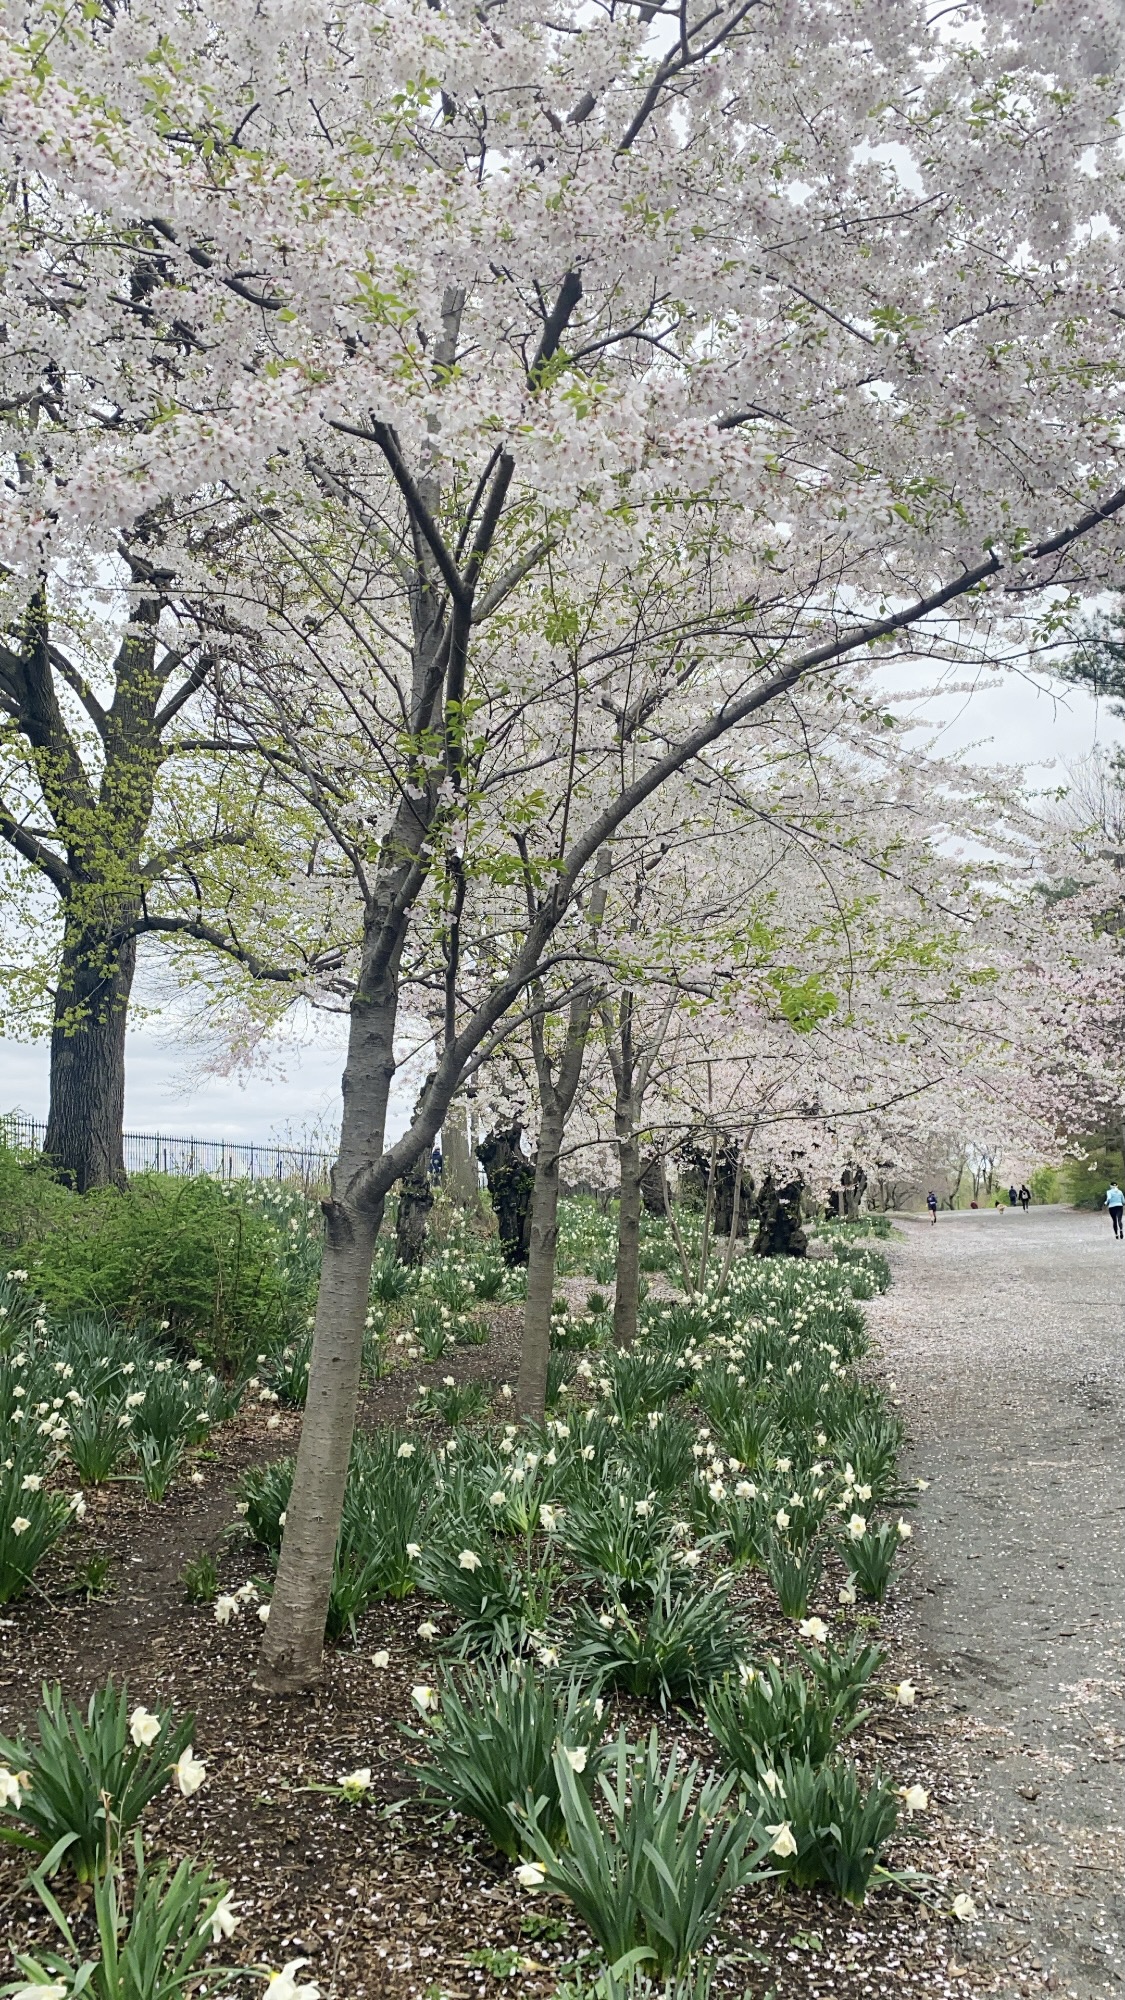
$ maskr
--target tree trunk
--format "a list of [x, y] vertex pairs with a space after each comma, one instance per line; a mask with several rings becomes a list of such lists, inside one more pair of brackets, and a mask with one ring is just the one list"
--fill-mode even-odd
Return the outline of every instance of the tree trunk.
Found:
[[131, 933], [123, 941], [111, 932], [67, 925], [55, 998], [51, 1043], [49, 1115], [44, 1149], [56, 1176], [82, 1193], [98, 1187], [125, 1184], [122, 1129], [124, 1113], [125, 1041], [128, 1007], [136, 960], [136, 939]]
[[425, 1248], [428, 1217], [434, 1201], [426, 1156], [422, 1152], [409, 1174], [400, 1180], [396, 1227], [396, 1251], [400, 1263], [414, 1267], [422, 1264]]
[[507, 1263], [514, 1267], [527, 1264], [529, 1256], [529, 1229], [535, 1174], [531, 1163], [523, 1153], [520, 1142], [522, 1128], [517, 1124], [490, 1133], [478, 1146], [478, 1155], [485, 1169], [491, 1200], [496, 1214], [502, 1252]]
[[393, 1039], [396, 1015], [397, 959], [382, 975], [374, 996], [359, 992], [352, 1003], [339, 1157], [331, 1174], [331, 1193], [324, 1203], [325, 1234], [307, 1398], [273, 1597], [260, 1658], [259, 1683], [267, 1692], [296, 1692], [312, 1686], [321, 1676], [324, 1636], [357, 1402], [373, 1252], [383, 1214], [383, 1201], [355, 1199], [352, 1192], [372, 1159], [381, 1153], [390, 1088], [395, 1069]]
[[527, 1290], [520, 1363], [516, 1394], [517, 1413], [523, 1419], [539, 1423], [544, 1416], [550, 1341], [551, 1313], [555, 1286], [561, 1148], [564, 1134], [564, 1116], [557, 1110], [543, 1114], [536, 1160], [531, 1213]]
[[613, 1321], [614, 1344], [622, 1348], [632, 1346], [637, 1336], [639, 1306], [641, 1187], [642, 1172], [639, 1139], [630, 1129], [629, 1135], [618, 1140], [620, 1175], [615, 1297]]
[[462, 1103], [456, 1103], [451, 1108], [442, 1127], [442, 1188], [452, 1201], [465, 1208], [476, 1208], [478, 1204], [479, 1186], [475, 1162], [469, 1144], [467, 1107]]

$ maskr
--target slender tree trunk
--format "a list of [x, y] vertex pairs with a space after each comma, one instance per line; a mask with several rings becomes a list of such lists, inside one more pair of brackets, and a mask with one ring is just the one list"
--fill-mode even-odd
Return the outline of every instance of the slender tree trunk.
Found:
[[560, 1160], [566, 1117], [558, 1105], [543, 1110], [532, 1199], [527, 1291], [516, 1402], [518, 1416], [530, 1421], [540, 1421], [544, 1415], [557, 1249]]
[[743, 1147], [740, 1143], [735, 1176], [731, 1220], [721, 1272], [719, 1287], [720, 1291], [724, 1290], [728, 1280], [739, 1228], [741, 1200], [745, 1153]]
[[710, 1251], [710, 1234], [714, 1205], [718, 1136], [714, 1134], [712, 1142], [703, 1218], [703, 1223], [698, 1280], [698, 1287], [701, 1291], [705, 1285]]
[[451, 1200], [464, 1208], [477, 1208], [479, 1198], [479, 1187], [475, 1161], [470, 1150], [467, 1107], [462, 1103], [454, 1103], [447, 1115], [442, 1130], [442, 1188]]
[[668, 1184], [666, 1168], [662, 1159], [660, 1168], [663, 1198], [666, 1218], [676, 1247], [681, 1269], [685, 1293], [690, 1298], [695, 1296], [695, 1287], [687, 1252], [675, 1213]]
[[397, 1009], [397, 958], [370, 995], [359, 992], [352, 1004], [339, 1157], [332, 1171], [330, 1195], [324, 1204], [325, 1236], [306, 1406], [271, 1609], [260, 1658], [259, 1685], [271, 1692], [296, 1692], [320, 1678], [324, 1635], [357, 1404], [372, 1260], [384, 1203], [353, 1199], [352, 1190], [381, 1148], [394, 1063], [393, 1040]]
[[639, 1138], [631, 1131], [618, 1139], [620, 1178], [615, 1296], [613, 1322], [615, 1344], [622, 1348], [632, 1346], [637, 1336], [639, 1308], [641, 1189], [642, 1173]]
[[55, 995], [50, 1067], [50, 1099], [45, 1148], [55, 1174], [82, 1194], [97, 1187], [125, 1184], [122, 1129], [124, 1113], [125, 1041], [128, 1007], [136, 960], [136, 937], [67, 924]]

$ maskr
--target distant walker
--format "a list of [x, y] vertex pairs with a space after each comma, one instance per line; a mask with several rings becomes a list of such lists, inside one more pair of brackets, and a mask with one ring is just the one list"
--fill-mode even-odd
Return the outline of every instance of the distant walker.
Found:
[[1123, 1239], [1123, 1212], [1125, 1212], [1125, 1195], [1115, 1182], [1108, 1188], [1105, 1199], [1105, 1207], [1109, 1210], [1115, 1238]]

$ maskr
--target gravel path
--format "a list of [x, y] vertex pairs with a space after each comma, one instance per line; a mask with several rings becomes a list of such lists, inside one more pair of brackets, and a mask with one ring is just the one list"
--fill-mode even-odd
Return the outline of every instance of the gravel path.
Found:
[[1121, 1467], [1125, 1402], [1125, 1244], [1114, 1242], [1108, 1218], [1047, 1208], [1022, 1213], [983, 1211], [901, 1223], [904, 1242], [889, 1246], [896, 1283], [869, 1311], [910, 1422], [913, 1472], [933, 1483], [922, 1497], [905, 1598], [923, 1671], [925, 1706], [972, 1778], [965, 1797], [979, 1828], [983, 1922], [968, 1929], [963, 1956], [976, 1958], [983, 1989], [1007, 1996], [1049, 1991], [1084, 1999], [1125, 1992], [1125, 1497]]

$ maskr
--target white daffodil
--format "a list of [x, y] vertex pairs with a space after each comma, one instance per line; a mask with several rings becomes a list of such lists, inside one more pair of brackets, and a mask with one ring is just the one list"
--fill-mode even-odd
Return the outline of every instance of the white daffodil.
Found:
[[822, 1644], [828, 1639], [828, 1628], [825, 1622], [818, 1617], [812, 1616], [802, 1620], [799, 1625], [799, 1633], [801, 1637], [811, 1640], [817, 1644]]
[[215, 1601], [213, 1614], [216, 1622], [221, 1625], [225, 1625], [229, 1623], [232, 1617], [237, 1617], [239, 1610], [237, 1598], [231, 1594], [223, 1593], [218, 1596]]
[[584, 1745], [573, 1749], [564, 1747], [563, 1754], [569, 1766], [576, 1774], [580, 1774], [585, 1770], [588, 1758], [588, 1751]]
[[201, 1788], [206, 1776], [206, 1767], [203, 1761], [193, 1757], [193, 1747], [190, 1743], [181, 1754], [173, 1768], [173, 1774], [177, 1785], [183, 1797], [190, 1797]]
[[780, 1858], [788, 1858], [797, 1852], [797, 1845], [790, 1824], [786, 1822], [774, 1825], [767, 1824], [766, 1832], [774, 1837], [769, 1851]]
[[33, 1982], [10, 1989], [12, 2000], [65, 2000], [69, 1989], [65, 1984], [58, 1982], [43, 1983]]
[[414, 1542], [410, 1542], [406, 1544], [406, 1554], [409, 1560], [416, 1560], [420, 1558], [422, 1553], [421, 1545]]
[[976, 1905], [971, 1895], [962, 1892], [954, 1897], [951, 1908], [953, 1916], [959, 1921], [964, 1922], [971, 1921], [977, 1914]]
[[912, 1817], [914, 1813], [927, 1811], [929, 1806], [929, 1795], [925, 1787], [919, 1784], [899, 1788], [898, 1795], [902, 1801], [908, 1817]]
[[539, 1524], [545, 1533], [551, 1533], [555, 1530], [559, 1516], [560, 1510], [549, 1505], [541, 1504], [539, 1511]]
[[5, 1766], [0, 1766], [0, 1808], [19, 1809], [22, 1794], [19, 1777]]
[[490, 1506], [497, 1507], [503, 1506], [506, 1500], [506, 1496], [502, 1489], [497, 1489], [489, 1495], [489, 1502]]
[[280, 1972], [270, 1972], [266, 1991], [271, 2000], [319, 2000], [320, 1987], [314, 1982], [298, 1983], [295, 1976], [298, 1970], [310, 1962], [305, 1958], [298, 1958], [285, 1964]]
[[406, 1441], [399, 1445], [396, 1456], [401, 1459], [408, 1459], [414, 1456], [416, 1448], [413, 1443]]
[[916, 1691], [912, 1683], [908, 1680], [903, 1680], [895, 1686], [892, 1692], [892, 1698], [897, 1706], [911, 1707], [915, 1704], [916, 1696]]
[[598, 1616], [598, 1624], [605, 1630], [612, 1630], [615, 1622], [613, 1615], [607, 1612], [604, 1612]]
[[232, 1936], [239, 1923], [240, 1919], [235, 1915], [232, 1904], [232, 1892], [228, 1891], [216, 1905], [208, 1920], [211, 1928], [211, 1942], [216, 1945]]
[[372, 1774], [370, 1767], [360, 1767], [340, 1779], [340, 1788], [347, 1798], [356, 1802], [370, 1789]]
[[538, 1649], [537, 1659], [544, 1666], [550, 1668], [557, 1666], [559, 1658], [558, 1648], [548, 1645], [544, 1645]]
[[646, 1518], [652, 1514], [652, 1504], [650, 1500], [646, 1499], [642, 1499], [635, 1502], [634, 1507], [634, 1512], [637, 1517], [642, 1518]]
[[30, 1519], [18, 1514], [11, 1522], [11, 1531], [13, 1535], [19, 1537], [29, 1530], [32, 1525]]
[[20, 1488], [21, 1492], [30, 1492], [35, 1493], [41, 1490], [43, 1483], [42, 1475], [28, 1473], [23, 1479]]
[[776, 1771], [769, 1769], [762, 1774], [761, 1782], [773, 1798], [783, 1794], [783, 1787], [781, 1779]]
[[858, 1540], [864, 1537], [867, 1531], [867, 1522], [865, 1517], [857, 1512], [851, 1515], [848, 1524], [848, 1533], [852, 1540]]
[[777, 1510], [775, 1517], [775, 1521], [778, 1528], [784, 1530], [788, 1528], [791, 1518], [788, 1512], [783, 1508]]
[[838, 1602], [843, 1606], [854, 1606], [857, 1601], [857, 1594], [856, 1585], [852, 1580], [842, 1585], [838, 1592]]
[[417, 1628], [417, 1635], [426, 1642], [432, 1641], [437, 1635], [438, 1628], [431, 1620], [421, 1621]]
[[267, 1602], [259, 1605], [257, 1611], [258, 1620], [264, 1625], [269, 1622], [271, 1605]]
[[461, 1551], [458, 1558], [458, 1567], [473, 1574], [481, 1568], [481, 1558], [472, 1551], [467, 1549]]
[[389, 1666], [390, 1660], [389, 1650], [385, 1649], [378, 1649], [372, 1656], [372, 1664], [379, 1670], [385, 1669]]
[[143, 1706], [136, 1706], [129, 1719], [130, 1736], [137, 1747], [150, 1747], [160, 1734], [162, 1725], [159, 1717], [153, 1714]]
[[526, 1862], [518, 1866], [515, 1871], [517, 1881], [523, 1889], [533, 1891], [542, 1887], [545, 1879], [545, 1869], [541, 1864], [534, 1862]]
[[900, 1518], [897, 1523], [897, 1533], [901, 1541], [911, 1539], [913, 1532], [913, 1528], [905, 1519]]
[[411, 1691], [411, 1698], [415, 1705], [423, 1716], [429, 1713], [436, 1712], [439, 1705], [439, 1697], [437, 1692], [434, 1688], [424, 1684], [414, 1685]]
[[737, 1498], [744, 1500], [749, 1500], [755, 1498], [757, 1494], [757, 1489], [753, 1482], [746, 1480], [740, 1480], [736, 1485], [734, 1490]]

